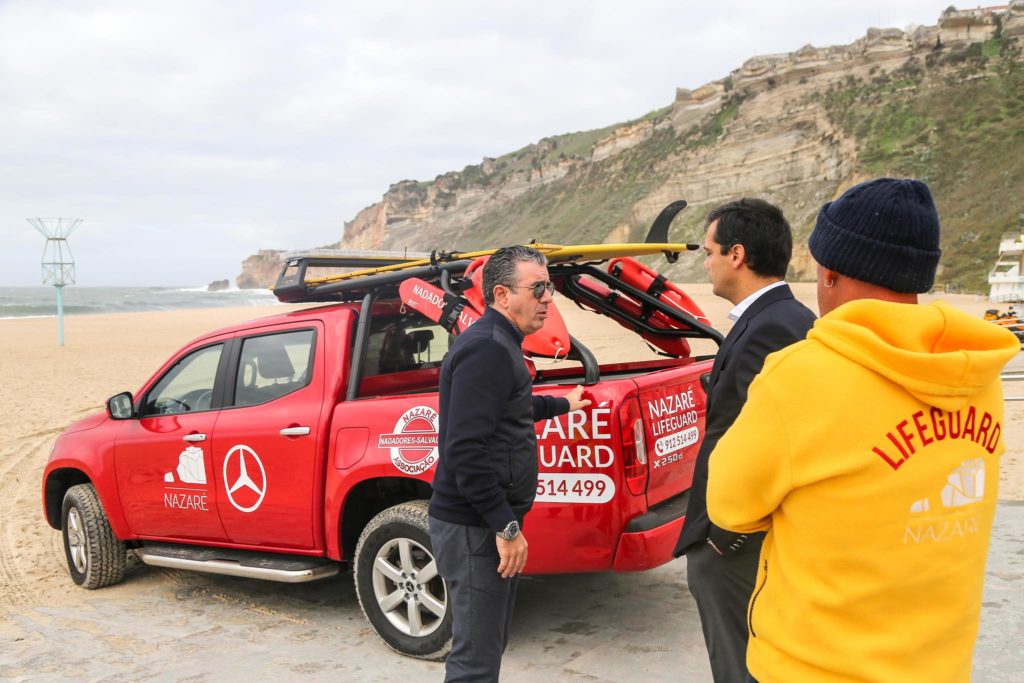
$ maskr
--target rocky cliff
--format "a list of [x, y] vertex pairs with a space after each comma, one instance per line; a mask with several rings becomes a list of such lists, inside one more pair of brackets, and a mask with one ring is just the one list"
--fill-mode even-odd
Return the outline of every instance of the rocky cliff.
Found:
[[[722, 79], [693, 90], [678, 89], [672, 104], [643, 118], [603, 130], [547, 138], [518, 151], [422, 182], [408, 180], [394, 184], [380, 200], [344, 224], [341, 249], [468, 249], [529, 240], [572, 243], [642, 239], [647, 226], [665, 204], [682, 197], [692, 204], [673, 227], [673, 239], [700, 241], [703, 215], [715, 204], [743, 195], [762, 196], [783, 206], [798, 236], [792, 276], [812, 278], [812, 263], [803, 245], [820, 205], [862, 178], [883, 174], [915, 175], [932, 183], [946, 226], [944, 265], [946, 282], [979, 287], [995, 249], [983, 254], [1024, 208], [1017, 183], [1024, 180], [1021, 112], [1014, 108], [1024, 94], [1019, 36], [1024, 35], [1024, 0], [1015, 0], [1006, 9], [945, 10], [936, 25], [910, 30], [872, 29], [850, 45], [819, 48], [808, 45], [792, 53], [754, 57]], [[968, 159], [951, 157], [946, 151], [953, 139], [935, 135], [946, 128], [959, 140], [966, 133], [977, 146], [996, 138], [1004, 155], [996, 165], [1005, 173], [996, 185], [1009, 187], [1005, 210], [992, 215], [964, 194], [969, 168], [948, 172]], [[682, 258], [673, 276], [702, 278], [698, 257]], [[977, 236], [968, 240], [977, 254], [970, 263], [961, 259], [964, 229]], [[264, 286], [272, 282], [246, 266], [243, 276]], [[957, 97], [968, 97], [962, 107], [943, 107]], [[976, 159], [980, 176], [986, 160]]]
[[282, 256], [285, 252], [274, 250], [260, 250], [257, 254], [247, 257], [242, 263], [242, 273], [236, 277], [236, 286], [241, 289], [265, 289], [271, 287], [280, 273], [283, 263]]

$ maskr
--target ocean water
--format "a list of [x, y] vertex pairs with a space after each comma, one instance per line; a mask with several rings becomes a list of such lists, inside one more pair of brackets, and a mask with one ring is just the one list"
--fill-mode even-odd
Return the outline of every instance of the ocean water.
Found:
[[[75, 315], [143, 311], [225, 307], [259, 306], [274, 304], [277, 300], [270, 290], [242, 290], [234, 289], [217, 292], [209, 292], [203, 287], [84, 287], [73, 285], [64, 287], [63, 294], [63, 309], [65, 315]], [[56, 289], [51, 286], [32, 287], [0, 287], [0, 319], [56, 316]]]

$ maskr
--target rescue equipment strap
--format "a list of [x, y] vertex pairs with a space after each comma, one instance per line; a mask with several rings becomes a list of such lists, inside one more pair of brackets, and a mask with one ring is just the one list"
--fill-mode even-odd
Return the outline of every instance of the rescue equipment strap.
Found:
[[460, 314], [468, 302], [461, 297], [453, 295], [448, 293], [444, 293], [444, 304], [438, 322], [447, 332], [452, 333], [458, 322]]
[[658, 274], [647, 289], [645, 292], [656, 298], [660, 298], [661, 294], [665, 292], [666, 288], [665, 283], [667, 282], [667, 278], [662, 274]]

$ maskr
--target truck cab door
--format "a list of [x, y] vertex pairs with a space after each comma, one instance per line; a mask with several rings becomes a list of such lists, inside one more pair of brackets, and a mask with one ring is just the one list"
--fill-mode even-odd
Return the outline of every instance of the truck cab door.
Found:
[[320, 322], [308, 321], [247, 332], [234, 340], [227, 378], [224, 406], [215, 428], [214, 469], [219, 513], [230, 542], [241, 545], [291, 550], [308, 550], [316, 547], [318, 511], [322, 510], [324, 468], [323, 445], [318, 443], [325, 397], [324, 338]]
[[188, 349], [166, 366], [162, 375], [139, 398], [137, 419], [126, 421], [115, 445], [114, 466], [123, 510], [130, 529], [137, 536], [149, 539], [223, 541], [227, 538], [216, 508], [211, 449], [227, 358], [227, 339]]

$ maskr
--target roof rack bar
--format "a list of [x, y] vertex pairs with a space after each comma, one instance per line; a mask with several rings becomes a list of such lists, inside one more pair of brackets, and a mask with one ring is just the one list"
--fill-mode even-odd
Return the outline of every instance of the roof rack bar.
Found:
[[349, 259], [359, 259], [376, 262], [391, 261], [398, 263], [402, 262], [429, 258], [429, 252], [425, 252], [402, 250], [357, 250], [335, 249], [304, 249], [285, 252], [282, 257], [286, 260], [302, 258], [312, 258], [342, 260]]
[[302, 279], [305, 273], [305, 263], [299, 263], [299, 272], [294, 276], [280, 278], [273, 292], [281, 302], [296, 303], [336, 300], [339, 295], [355, 292], [362, 292], [378, 287], [397, 284], [410, 277], [416, 277], [429, 280], [445, 271], [462, 272], [472, 262], [468, 260], [460, 260], [388, 272], [347, 280], [315, 284], [305, 283]]

